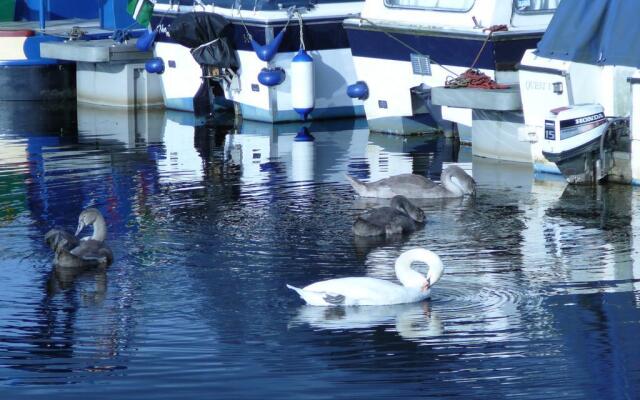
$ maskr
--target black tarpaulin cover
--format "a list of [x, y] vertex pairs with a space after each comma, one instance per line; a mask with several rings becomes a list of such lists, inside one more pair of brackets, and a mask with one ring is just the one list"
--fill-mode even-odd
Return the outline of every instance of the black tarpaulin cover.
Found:
[[640, 67], [640, 0], [562, 0], [551, 21], [546, 32], [538, 45], [538, 56], [597, 65], [619, 65], [635, 67]]
[[178, 43], [191, 49], [191, 53], [198, 64], [224, 68], [238, 68], [239, 65], [235, 54], [232, 39], [232, 27], [229, 21], [223, 17], [214, 13], [196, 12], [180, 14], [171, 24], [169, 28], [169, 34], [172, 39]]

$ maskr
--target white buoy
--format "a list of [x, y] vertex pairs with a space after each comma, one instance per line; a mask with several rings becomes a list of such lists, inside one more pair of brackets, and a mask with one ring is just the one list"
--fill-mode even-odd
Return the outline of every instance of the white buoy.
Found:
[[301, 48], [291, 61], [291, 92], [292, 106], [305, 120], [314, 107], [314, 82], [313, 59], [305, 50]]

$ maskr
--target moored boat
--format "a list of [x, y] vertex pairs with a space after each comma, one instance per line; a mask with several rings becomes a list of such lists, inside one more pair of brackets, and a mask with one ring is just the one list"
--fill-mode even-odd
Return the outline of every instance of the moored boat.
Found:
[[359, 84], [366, 86], [367, 96], [361, 96], [370, 128], [374, 131], [402, 134], [422, 133], [436, 129], [453, 130], [468, 130], [471, 124], [471, 110], [467, 108], [433, 106], [431, 99], [431, 89], [442, 85], [471, 68], [486, 75], [490, 84], [517, 84], [516, 66], [526, 49], [534, 47], [544, 32], [560, 0], [544, 1], [494, 0], [481, 1], [471, 0], [366, 0], [360, 16], [345, 20], [345, 28], [348, 34]]
[[[282, 3], [243, 1], [179, 1], [159, 0], [155, 5], [152, 25], [158, 32], [155, 54], [167, 65], [162, 75], [166, 107], [193, 111], [195, 95], [214, 91], [217, 98], [221, 96], [237, 104], [245, 119], [267, 122], [294, 121], [307, 117], [312, 119], [357, 116], [363, 113], [361, 104], [346, 95], [346, 86], [356, 79], [346, 35], [342, 26], [343, 19], [359, 12], [362, 2], [338, 0], [313, 2], [301, 0]], [[190, 46], [180, 46], [180, 40], [172, 31], [177, 20], [195, 13], [201, 16], [195, 17], [202, 25], [194, 30], [202, 33], [213, 19], [224, 26], [207, 41], [206, 34], [195, 43], [191, 38], [181, 43], [190, 43]], [[203, 63], [197, 63], [192, 56], [192, 50], [211, 48], [218, 34], [222, 34], [236, 59], [231, 63], [209, 61], [203, 70]], [[202, 82], [210, 84], [208, 91], [203, 89]]]

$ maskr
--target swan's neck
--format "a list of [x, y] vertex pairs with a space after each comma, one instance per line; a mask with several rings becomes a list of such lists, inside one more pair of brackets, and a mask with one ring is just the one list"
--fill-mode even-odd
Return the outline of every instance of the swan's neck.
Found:
[[[412, 249], [400, 255], [396, 261], [395, 266], [396, 275], [399, 281], [406, 287], [420, 289], [424, 287], [425, 283], [429, 280], [429, 287], [434, 285], [440, 278], [443, 272], [443, 264], [438, 255], [426, 249]], [[423, 262], [429, 266], [427, 277], [411, 268], [412, 262]]]
[[106, 223], [102, 215], [98, 215], [96, 219], [93, 224], [93, 233], [91, 237], [92, 240], [101, 241], [105, 241], [107, 234], [107, 230]]
[[444, 174], [441, 179], [442, 186], [447, 190], [452, 193], [458, 196], [460, 196], [464, 195], [464, 192], [461, 187], [458, 186], [452, 179], [452, 175], [450, 174]]

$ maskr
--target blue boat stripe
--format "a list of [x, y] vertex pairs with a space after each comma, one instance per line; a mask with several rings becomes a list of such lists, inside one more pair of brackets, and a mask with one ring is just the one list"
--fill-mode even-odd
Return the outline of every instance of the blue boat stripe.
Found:
[[[304, 25], [304, 30], [305, 46], [307, 50], [324, 50], [350, 48], [347, 36], [342, 24], [343, 19], [332, 18], [324, 20], [315, 20]], [[300, 48], [298, 23], [292, 21], [284, 35], [282, 43], [278, 52], [297, 52]], [[233, 35], [233, 44], [237, 50], [253, 51], [250, 41], [243, 26], [237, 21], [232, 21]], [[265, 28], [269, 26], [274, 26], [274, 36], [280, 32], [282, 24], [265, 24], [261, 25], [247, 24], [247, 28], [254, 39], [260, 44], [265, 44]], [[157, 40], [163, 42], [171, 42], [172, 40], [163, 33], [157, 35]], [[163, 25], [168, 25], [176, 17], [167, 15], [162, 20]], [[162, 17], [157, 15], [153, 17], [151, 24], [155, 28], [160, 21]]]
[[[412, 48], [429, 57], [435, 63], [452, 66], [470, 67], [483, 44], [483, 40], [469, 36], [447, 37], [439, 35], [434, 36], [394, 32], [388, 34], [377, 30], [351, 29], [347, 27], [347, 32], [351, 46], [353, 56], [385, 59], [401, 61], [410, 61], [410, 54], [416, 52]], [[512, 40], [505, 40], [504, 35], [498, 40], [490, 40], [486, 45], [476, 64], [477, 68], [505, 70], [513, 70], [522, 57], [526, 49], [535, 48], [541, 34], [536, 37], [517, 37]], [[398, 40], [408, 44], [404, 47]], [[389, 34], [397, 39], [391, 38]]]

